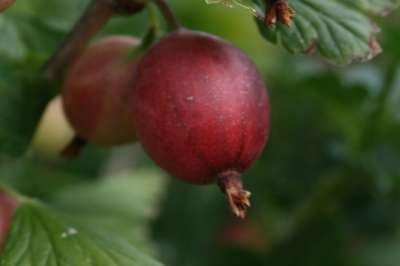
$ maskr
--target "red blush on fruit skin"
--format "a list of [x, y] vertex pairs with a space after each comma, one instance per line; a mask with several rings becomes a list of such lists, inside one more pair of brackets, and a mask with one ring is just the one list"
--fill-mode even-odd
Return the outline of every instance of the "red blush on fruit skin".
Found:
[[0, 251], [2, 250], [8, 231], [11, 223], [12, 217], [14, 214], [17, 207], [17, 203], [15, 199], [11, 198], [9, 195], [2, 191], [0, 191]]

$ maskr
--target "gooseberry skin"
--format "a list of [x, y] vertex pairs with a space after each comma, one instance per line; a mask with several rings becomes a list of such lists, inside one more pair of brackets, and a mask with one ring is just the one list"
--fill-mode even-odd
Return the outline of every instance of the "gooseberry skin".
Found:
[[[269, 115], [270, 111], [268, 98], [263, 80], [256, 67], [244, 53], [227, 42], [209, 34], [184, 30], [179, 30], [166, 36], [147, 53], [138, 63], [133, 94], [133, 109], [138, 137], [151, 158], [160, 166], [176, 177], [185, 181], [198, 184], [205, 184], [227, 178], [231, 181], [248, 168], [259, 156], [266, 142], [269, 130]], [[225, 193], [227, 184], [220, 185]], [[241, 190], [241, 185], [233, 185]]]
[[131, 85], [137, 63], [137, 58], [131, 58], [131, 52], [139, 45], [140, 41], [136, 38], [124, 36], [110, 36], [90, 46], [74, 63], [69, 70], [64, 83], [62, 95], [63, 99], [63, 104], [67, 118], [79, 136], [91, 142], [104, 146], [110, 146], [124, 144], [136, 139], [135, 128], [131, 116], [128, 100], [132, 87]]

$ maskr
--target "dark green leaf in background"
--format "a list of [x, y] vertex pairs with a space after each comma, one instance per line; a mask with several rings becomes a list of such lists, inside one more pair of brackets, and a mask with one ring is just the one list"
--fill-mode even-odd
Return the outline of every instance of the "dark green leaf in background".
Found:
[[128, 243], [113, 236], [109, 236], [105, 237], [99, 234], [84, 232], [79, 229], [62, 220], [50, 210], [36, 202], [24, 202], [18, 209], [14, 217], [10, 234], [0, 261], [0, 266], [17, 266], [15, 265], [27, 266], [31, 265], [38, 266], [90, 266], [94, 265], [105, 266], [159, 266], [159, 263], [149, 258], [134, 248]]
[[[20, 155], [24, 153], [28, 147], [36, 125], [40, 118], [43, 109], [53, 93], [51, 90], [49, 90], [46, 83], [36, 79], [27, 72], [23, 73], [25, 66], [7, 61], [3, 59], [0, 63], [0, 152], [12, 155]], [[36, 71], [33, 69], [29, 69], [33, 75]]]
[[[51, 36], [52, 30], [48, 28], [42, 31], [41, 26], [38, 20], [33, 20], [27, 17], [9, 16], [5, 15], [0, 17], [0, 31], [2, 32], [0, 43], [0, 89], [0, 152], [12, 155], [19, 155], [23, 154], [29, 145], [31, 137], [33, 133], [42, 111], [50, 98], [56, 91], [48, 85], [45, 81], [41, 79], [40, 72], [41, 66], [45, 60], [44, 51], [48, 50], [51, 42], [47, 41], [50, 36], [42, 38], [39, 46], [38, 39], [42, 34]], [[41, 49], [33, 49], [39, 47]]]
[[120, 235], [132, 243], [138, 248], [143, 248], [147, 251], [152, 251], [152, 245], [149, 240], [148, 223], [158, 212], [158, 205], [161, 194], [163, 192], [165, 178], [160, 172], [153, 170], [135, 170], [123, 174], [108, 176], [97, 182], [91, 182], [66, 189], [54, 195], [50, 200], [52, 205], [67, 214], [78, 223], [89, 228], [106, 228], [109, 233]]
[[[296, 12], [294, 19], [290, 26], [288, 27], [279, 23], [275, 26], [269, 28], [261, 21], [257, 21], [260, 31], [266, 39], [274, 43], [278, 42], [290, 52], [295, 54], [302, 53], [309, 54], [317, 51], [328, 61], [335, 64], [343, 65], [351, 63], [355, 61], [366, 61], [371, 59], [381, 52], [380, 46], [376, 38], [376, 34], [379, 30], [378, 26], [373, 22], [369, 15], [384, 15], [399, 5], [399, 0], [367, 1], [359, 0], [355, 1], [347, 0], [322, 1], [318, 0], [288, 0], [289, 4], [293, 7]], [[260, 10], [265, 10], [265, 6], [264, 1], [258, 0], [253, 0]]]

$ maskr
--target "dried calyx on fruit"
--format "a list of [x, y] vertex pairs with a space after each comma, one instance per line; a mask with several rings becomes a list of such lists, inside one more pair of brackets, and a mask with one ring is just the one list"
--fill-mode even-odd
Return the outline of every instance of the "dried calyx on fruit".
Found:
[[109, 146], [123, 144], [135, 140], [135, 129], [128, 102], [137, 62], [137, 58], [132, 58], [132, 51], [139, 46], [140, 42], [138, 39], [125, 36], [110, 36], [90, 46], [72, 65], [67, 74], [62, 91], [64, 107], [67, 117], [75, 130], [80, 137], [94, 143], [105, 146]]
[[264, 82], [256, 67], [244, 53], [227, 42], [209, 34], [180, 29], [164, 37], [159, 43], [152, 47], [140, 61], [137, 68], [133, 101], [133, 109], [138, 137], [153, 160], [170, 173], [178, 178], [192, 183], [201, 184], [217, 182], [223, 192], [227, 195], [231, 208], [236, 216], [243, 218], [250, 203], [249, 199], [250, 193], [243, 189], [240, 176], [259, 156], [265, 144], [269, 130], [269, 103]]

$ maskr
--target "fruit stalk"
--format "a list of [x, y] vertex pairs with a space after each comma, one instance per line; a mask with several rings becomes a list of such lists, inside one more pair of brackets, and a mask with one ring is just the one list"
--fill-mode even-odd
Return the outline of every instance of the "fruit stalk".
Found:
[[76, 157], [80, 154], [82, 150], [86, 145], [87, 144], [86, 140], [76, 135], [73, 139], [61, 152], [61, 154], [64, 158], [68, 159], [72, 159]]
[[249, 199], [252, 194], [248, 191], [244, 190], [241, 179], [241, 175], [239, 172], [232, 170], [227, 170], [218, 175], [217, 181], [218, 185], [223, 193], [225, 193], [228, 199], [230, 207], [233, 213], [238, 217], [244, 219], [246, 216], [246, 211], [249, 206], [250, 208], [250, 201]]
[[175, 15], [171, 9], [166, 1], [167, 0], [154, 0], [164, 17], [169, 26], [170, 30], [176, 30], [180, 28], [181, 28], [181, 26]]
[[144, 8], [144, 4], [142, 1], [120, 0], [92, 0], [82, 16], [74, 26], [63, 42], [54, 54], [53, 54], [44, 67], [45, 76], [51, 81], [55, 82], [59, 81], [63, 78], [65, 70], [80, 54], [87, 45], [90, 40], [98, 31], [103, 26], [107, 23], [109, 19], [115, 15], [131, 15], [140, 11]]

